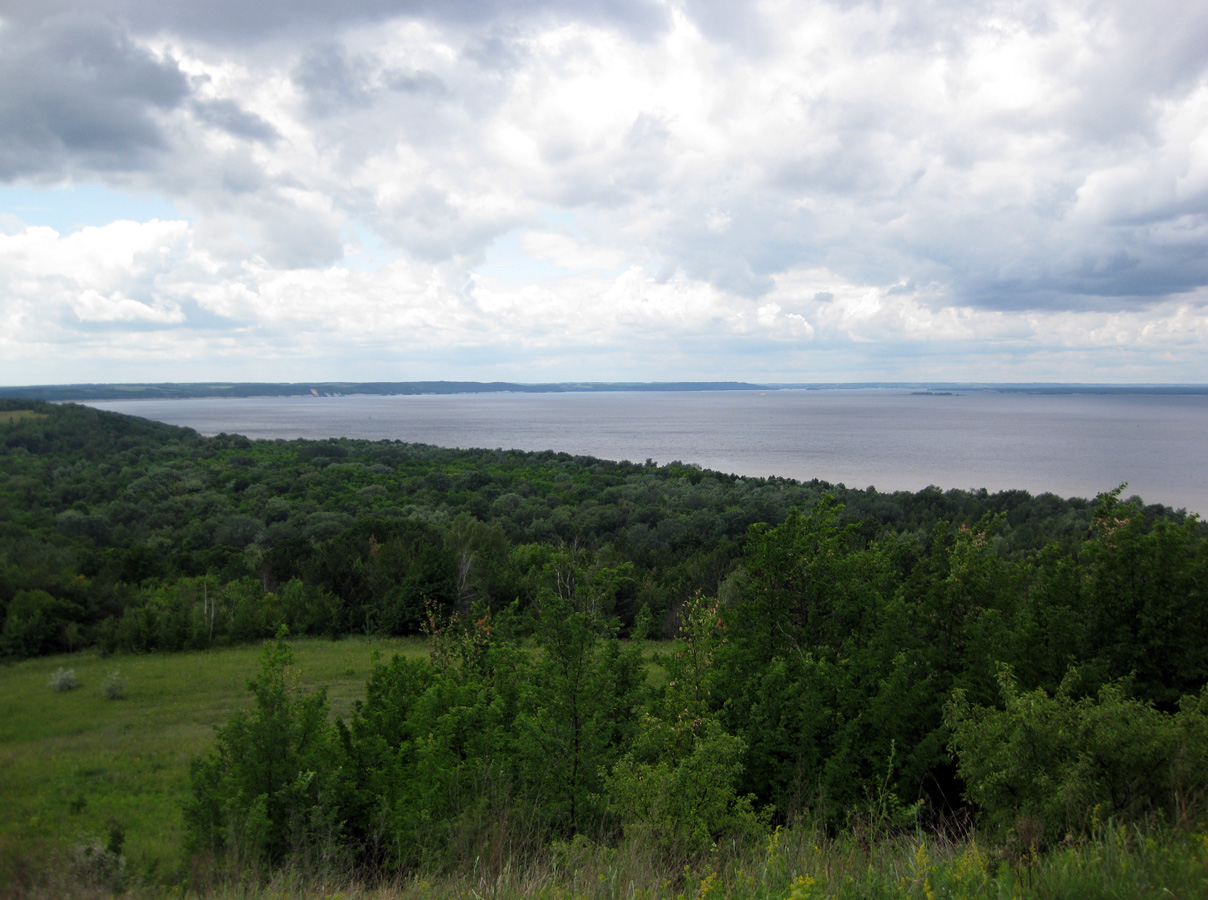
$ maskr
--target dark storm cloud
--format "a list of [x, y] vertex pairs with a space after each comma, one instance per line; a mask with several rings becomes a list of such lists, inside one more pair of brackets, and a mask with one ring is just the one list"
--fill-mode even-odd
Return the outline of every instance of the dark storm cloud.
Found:
[[968, 301], [984, 308], [1008, 311], [1052, 308], [1075, 310], [1100, 309], [1112, 310], [1137, 309], [1195, 289], [1208, 283], [1208, 262], [1202, 241], [1187, 241], [1174, 245], [1139, 244], [1131, 248], [1096, 248], [1051, 263], [1051, 270], [1038, 273], [1036, 277], [1015, 279], [987, 279], [983, 272], [977, 271], [953, 278], [953, 283]]
[[281, 35], [292, 36], [329, 32], [334, 27], [389, 20], [398, 17], [420, 18], [450, 24], [481, 26], [494, 21], [513, 22], [519, 19], [563, 19], [612, 26], [637, 38], [662, 32], [668, 21], [665, 9], [653, 0], [580, 0], [572, 5], [559, 0], [316, 0], [209, 0], [202, 2], [167, 2], [160, 0], [41, 0], [35, 3], [10, 3], [1, 15], [14, 21], [28, 22], [59, 11], [89, 9], [126, 22], [135, 33], [171, 32], [219, 43], [249, 43]]
[[58, 175], [74, 161], [96, 170], [130, 170], [144, 166], [150, 156], [167, 145], [159, 115], [180, 105], [188, 93], [188, 80], [173, 60], [155, 58], [109, 21], [92, 14], [69, 14], [46, 19], [31, 28], [7, 27], [0, 31], [0, 166], [0, 179], [9, 180], [19, 176]]
[[192, 110], [199, 120], [222, 130], [234, 136], [263, 143], [272, 143], [280, 137], [276, 129], [261, 117], [245, 110], [232, 100], [195, 101], [192, 105]]

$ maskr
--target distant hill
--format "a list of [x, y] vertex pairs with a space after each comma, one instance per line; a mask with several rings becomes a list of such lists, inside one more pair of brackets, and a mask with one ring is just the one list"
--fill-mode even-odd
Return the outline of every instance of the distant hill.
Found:
[[503, 382], [416, 381], [412, 382], [311, 382], [289, 383], [206, 383], [84, 384], [0, 387], [0, 397], [55, 401], [85, 401], [139, 399], [182, 399], [186, 398], [282, 396], [398, 395], [519, 392], [528, 393], [624, 391], [703, 391], [770, 390], [770, 386], [735, 382], [608, 382], [523, 384]]
[[1010, 383], [911, 382], [801, 383], [691, 382], [570, 382], [529, 384], [504, 382], [436, 381], [413, 381], [405, 382], [312, 382], [282, 383], [246, 382], [83, 384], [0, 387], [0, 397], [27, 400], [66, 401], [248, 397], [451, 394], [474, 393], [581, 393], [600, 392], [749, 391], [851, 389], [897, 389], [934, 392], [981, 391], [1044, 393], [1097, 393], [1208, 394], [1208, 385]]

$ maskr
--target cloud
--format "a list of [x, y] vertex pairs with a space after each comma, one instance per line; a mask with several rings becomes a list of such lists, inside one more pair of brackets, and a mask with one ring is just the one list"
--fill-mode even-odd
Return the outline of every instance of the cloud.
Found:
[[326, 42], [308, 48], [292, 74], [292, 81], [305, 92], [311, 109], [322, 116], [369, 104], [369, 88], [368, 82], [373, 63], [363, 58], [350, 58], [339, 45]]
[[72, 311], [83, 322], [95, 323], [102, 322], [113, 322], [132, 323], [137, 322], [160, 323], [180, 323], [185, 319], [179, 308], [148, 305], [129, 298], [117, 291], [106, 296], [93, 289], [87, 289], [80, 294], [72, 304]]
[[188, 91], [186, 78], [172, 60], [158, 58], [111, 22], [93, 14], [73, 13], [47, 19], [28, 29], [6, 27], [0, 31], [0, 82], [6, 86], [0, 97], [0, 178], [8, 180], [18, 176], [57, 176], [78, 166], [101, 171], [129, 171], [148, 165], [152, 155], [166, 150], [169, 142], [164, 133], [164, 116], [183, 102]]
[[967, 378], [1001, 377], [1004, 358], [1027, 358], [1037, 379], [1059, 376], [1061, 360], [1074, 356], [1107, 381], [1129, 372], [1145, 380], [1183, 380], [1196, 370], [1208, 339], [1208, 295], [1162, 303], [1144, 311], [1038, 313], [1025, 317], [957, 304], [937, 286], [864, 289], [823, 268], [787, 272], [764, 300], [756, 302], [686, 277], [658, 278], [637, 265], [617, 274], [574, 274], [543, 285], [513, 285], [479, 275], [462, 284], [457, 267], [397, 263], [364, 272], [341, 268], [281, 270], [263, 263], [225, 264], [203, 251], [185, 222], [121, 222], [64, 236], [46, 227], [0, 236], [0, 288], [4, 359], [0, 377], [12, 381], [45, 365], [49, 350], [124, 372], [138, 371], [138, 348], [146, 348], [145, 363], [236, 361], [241, 354], [254, 354], [251, 370], [280, 379], [313, 378], [315, 365], [344, 366], [345, 377], [421, 377], [452, 360], [494, 359], [514, 373], [544, 372], [560, 378], [648, 378], [651, 357], [697, 377], [737, 377], [771, 380], [824, 380], [837, 360], [852, 377], [895, 378], [893, 367], [908, 359], [920, 377], [941, 377], [958, 364]]
[[625, 268], [626, 256], [623, 252], [601, 247], [589, 246], [568, 236], [547, 232], [528, 232], [523, 239], [523, 249], [533, 257], [547, 261], [561, 268], [571, 270], [613, 270]]
[[[1208, 229], [1208, 20], [1194, 5], [1163, 0], [1154, 14], [1131, 3], [845, 2], [798, 4], [641, 0], [576, 4], [373, 0], [194, 4], [173, 0], [45, 0], [4, 10], [0, 34], [0, 180], [28, 185], [103, 182], [122, 191], [165, 198], [187, 221], [124, 223], [52, 237], [7, 219], [0, 314], [39, 341], [97, 340], [96, 330], [137, 327], [189, 347], [221, 340], [287, 356], [291, 348], [387, 346], [386, 334], [516, 359], [566, 359], [566, 346], [624, 353], [666, 334], [676, 365], [702, 372], [693, 353], [742, 352], [742, 365], [781, 366], [784, 373], [842, 358], [861, 371], [946, 355], [962, 370], [992, 350], [1004, 366], [1065, 357], [1084, 368], [1095, 352], [1122, 354], [1121, 334], [1148, 353], [1155, 371], [1208, 380], [1189, 348], [1202, 347]], [[50, 296], [57, 315], [32, 326], [33, 296]], [[507, 277], [493, 263], [505, 248], [517, 261]], [[33, 264], [39, 253], [59, 254], [63, 265]], [[104, 244], [115, 254], [106, 264], [87, 248]], [[144, 254], [136, 260], [119, 246], [118, 235]]]
[[320, 34], [342, 28], [375, 24], [401, 17], [435, 21], [453, 27], [479, 27], [493, 22], [583, 20], [599, 25], [621, 29], [636, 37], [659, 31], [667, 19], [664, 5], [656, 0], [583, 0], [574, 4], [573, 12], [557, 0], [464, 0], [452, 3], [445, 0], [349, 0], [336, 4], [320, 0], [211, 0], [204, 4], [167, 0], [42, 0], [37, 4], [17, 4], [5, 15], [20, 23], [52, 14], [88, 8], [106, 16], [125, 21], [140, 33], [168, 32], [219, 45], [244, 45], [278, 38]]
[[199, 120], [219, 128], [233, 136], [263, 143], [272, 143], [281, 136], [273, 126], [257, 115], [244, 110], [233, 100], [224, 99], [211, 101], [198, 100], [193, 103], [193, 111]]

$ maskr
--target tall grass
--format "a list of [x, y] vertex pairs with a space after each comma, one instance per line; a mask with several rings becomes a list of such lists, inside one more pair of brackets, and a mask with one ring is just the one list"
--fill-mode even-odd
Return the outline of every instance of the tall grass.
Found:
[[[208, 877], [171, 886], [125, 883], [125, 894], [131, 898], [192, 896], [209, 900], [619, 900], [881, 900], [1097, 900], [1101, 898], [1183, 898], [1195, 900], [1208, 896], [1208, 835], [1107, 824], [1090, 840], [1035, 856], [1007, 856], [970, 834], [952, 840], [921, 833], [883, 837], [871, 843], [850, 835], [830, 836], [808, 825], [778, 830], [763, 845], [723, 848], [691, 864], [671, 868], [652, 858], [647, 848], [630, 842], [614, 849], [576, 840], [522, 861], [509, 860], [494, 868], [480, 859], [466, 860], [463, 869], [454, 873], [389, 875], [372, 879], [339, 872], [317, 872], [307, 865], [287, 866], [274, 873], [208, 871]], [[32, 899], [106, 897], [115, 884], [90, 883], [68, 870], [25, 895]]]

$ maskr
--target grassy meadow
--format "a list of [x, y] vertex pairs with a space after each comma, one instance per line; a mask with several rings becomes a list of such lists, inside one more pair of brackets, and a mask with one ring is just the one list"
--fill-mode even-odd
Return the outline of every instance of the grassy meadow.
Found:
[[[104, 658], [93, 652], [34, 659], [0, 667], [0, 885], [20, 881], [21, 869], [91, 838], [106, 842], [117, 828], [124, 839], [123, 851], [135, 872], [160, 871], [180, 865], [181, 804], [188, 790], [188, 763], [212, 747], [215, 727], [224, 724], [236, 710], [251, 705], [246, 683], [258, 673], [261, 650], [257, 645], [205, 651]], [[363, 692], [374, 652], [423, 655], [426, 651], [422, 639], [346, 639], [340, 641], [304, 640], [293, 642], [302, 690], [327, 688], [333, 714], [344, 717]], [[79, 686], [59, 693], [48, 686], [58, 669], [73, 669]], [[126, 685], [122, 699], [107, 699], [102, 687], [115, 670]]]

